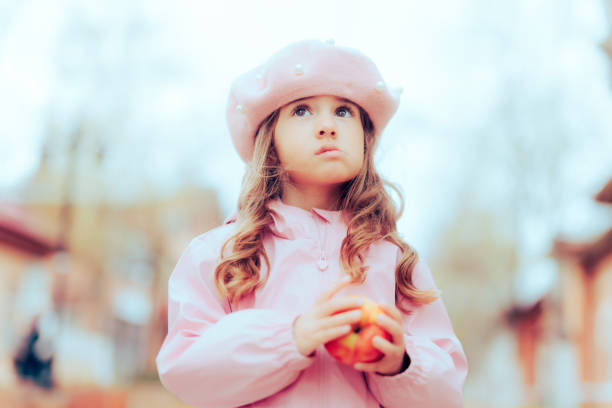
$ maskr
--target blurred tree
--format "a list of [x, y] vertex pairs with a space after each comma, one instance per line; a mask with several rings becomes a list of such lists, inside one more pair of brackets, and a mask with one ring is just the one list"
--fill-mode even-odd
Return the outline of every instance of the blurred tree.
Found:
[[517, 264], [516, 244], [508, 233], [508, 226], [505, 220], [486, 210], [477, 210], [466, 202], [457, 212], [453, 222], [448, 225], [441, 237], [431, 264], [433, 270], [458, 336], [462, 341], [470, 362], [470, 366], [476, 367], [485, 356], [483, 352], [503, 323], [500, 317], [500, 312], [511, 303], [512, 273]]
[[[597, 115], [584, 108], [576, 108], [570, 90], [555, 81], [541, 82], [530, 72], [523, 74], [509, 75], [497, 99], [474, 132], [461, 135], [461, 141], [457, 143], [462, 164], [458, 177], [461, 192], [454, 202], [454, 216], [444, 228], [433, 258], [432, 264], [458, 334], [464, 343], [472, 369], [477, 372], [493, 362], [485, 360], [487, 348], [509, 322], [504, 316], [517, 305], [527, 307], [536, 302], [557, 284], [555, 276], [534, 276], [540, 271], [531, 267], [548, 256], [554, 237], [562, 226], [574, 193], [584, 181], [576, 177], [576, 160], [588, 158], [584, 153], [593, 154], [593, 150], [585, 150], [585, 140], [596, 141], [603, 136]], [[545, 306], [554, 314], [558, 314], [558, 292], [552, 291]], [[563, 336], [560, 325], [550, 325], [545, 336], [559, 338]], [[545, 285], [540, 284], [543, 277], [549, 280]]]

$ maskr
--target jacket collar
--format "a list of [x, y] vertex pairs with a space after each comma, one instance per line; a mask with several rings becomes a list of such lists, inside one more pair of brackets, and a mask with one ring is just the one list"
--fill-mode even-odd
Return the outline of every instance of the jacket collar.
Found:
[[308, 210], [286, 204], [279, 199], [276, 199], [269, 202], [267, 206], [272, 216], [273, 222], [270, 226], [272, 233], [282, 238], [290, 239], [294, 239], [298, 236], [304, 236], [317, 237], [320, 233], [320, 228], [317, 223], [322, 223], [334, 226], [342, 226], [346, 228], [343, 218], [343, 211], [334, 211], [315, 208]]
[[[316, 221], [346, 230], [345, 212], [341, 210], [336, 211], [314, 208], [307, 210], [294, 206], [283, 203], [279, 198], [268, 201], [267, 205], [273, 220], [269, 227], [273, 234], [286, 239], [294, 239], [299, 235], [314, 236], [319, 233]], [[237, 212], [226, 219], [224, 223], [227, 224], [234, 222], [237, 216]]]

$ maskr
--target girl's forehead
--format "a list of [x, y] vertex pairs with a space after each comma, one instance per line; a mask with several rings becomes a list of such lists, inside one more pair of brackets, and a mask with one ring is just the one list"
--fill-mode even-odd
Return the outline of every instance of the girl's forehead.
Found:
[[331, 98], [337, 102], [345, 103], [349, 103], [357, 106], [358, 105], [354, 102], [346, 98], [341, 97], [334, 95], [312, 95], [314, 96], [310, 96], [297, 99], [290, 102], [286, 105], [290, 105], [299, 102], [314, 102], [322, 100], [327, 98]]

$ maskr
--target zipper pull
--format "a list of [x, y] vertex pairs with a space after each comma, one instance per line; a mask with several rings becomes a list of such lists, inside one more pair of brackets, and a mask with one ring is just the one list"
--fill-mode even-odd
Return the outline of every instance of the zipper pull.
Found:
[[317, 263], [317, 266], [320, 271], [324, 271], [327, 269], [328, 265], [326, 257], [322, 249], [321, 252], [320, 257]]

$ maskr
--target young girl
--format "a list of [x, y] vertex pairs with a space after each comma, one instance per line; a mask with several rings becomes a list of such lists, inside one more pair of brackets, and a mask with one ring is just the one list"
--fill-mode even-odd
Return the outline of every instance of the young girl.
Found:
[[[169, 280], [169, 331], [156, 360], [161, 380], [166, 388], [195, 407], [424, 407], [441, 408], [462, 406], [462, 389], [467, 370], [466, 359], [428, 268], [395, 230], [399, 215], [374, 167], [373, 156], [380, 134], [398, 107], [399, 92], [388, 88], [373, 62], [358, 51], [317, 41], [301, 41], [279, 51], [264, 64], [238, 78], [232, 85], [227, 110], [228, 125], [235, 147], [247, 166], [236, 213], [221, 226], [195, 238], [184, 252]], [[359, 298], [351, 295], [361, 295], [385, 306], [376, 323], [391, 335], [390, 341], [377, 336], [371, 344], [383, 354], [378, 361], [347, 366], [330, 356], [323, 344], [347, 334], [361, 317]]]

